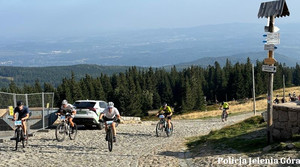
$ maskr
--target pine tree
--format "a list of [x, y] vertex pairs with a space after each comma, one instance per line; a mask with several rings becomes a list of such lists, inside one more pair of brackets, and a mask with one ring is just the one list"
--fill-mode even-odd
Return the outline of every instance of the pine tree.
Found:
[[105, 101], [107, 100], [106, 97], [105, 93], [103, 89], [103, 87], [101, 81], [99, 77], [97, 77], [94, 84], [95, 86], [96, 99], [100, 99]]
[[72, 95], [72, 99], [70, 99], [70, 101], [75, 102], [76, 100], [80, 100], [82, 97], [82, 93], [79, 85], [75, 79], [75, 75], [73, 71], [72, 71], [70, 83], [70, 90]]

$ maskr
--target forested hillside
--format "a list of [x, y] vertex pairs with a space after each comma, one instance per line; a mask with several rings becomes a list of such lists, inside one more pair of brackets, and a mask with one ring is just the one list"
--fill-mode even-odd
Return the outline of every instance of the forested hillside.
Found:
[[110, 75], [121, 72], [125, 72], [129, 67], [123, 66], [102, 66], [96, 65], [80, 64], [82, 65], [64, 66], [39, 67], [22, 67], [4, 66], [0, 66], [0, 87], [6, 87], [9, 85], [9, 81], [13, 80], [18, 86], [23, 86], [24, 84], [29, 85], [33, 85], [37, 79], [42, 83], [46, 82], [56, 87], [60, 84], [63, 78], [70, 75], [72, 70], [76, 75], [77, 80], [83, 77], [87, 74], [94, 77], [98, 76], [102, 73], [105, 74]]
[[[65, 77], [57, 87], [49, 83], [42, 84], [37, 80], [34, 85], [26, 85], [19, 87], [12, 80], [7, 88], [2, 88], [1, 91], [6, 92], [22, 93], [45, 92], [55, 92], [55, 102], [58, 107], [62, 100], [66, 99], [71, 103], [79, 99], [100, 99], [108, 101], [113, 101], [120, 111], [125, 115], [133, 115], [137, 116], [146, 115], [148, 110], [157, 109], [164, 101], [175, 108], [175, 112], [179, 113], [205, 109], [207, 103], [211, 104], [217, 101], [248, 98], [252, 97], [252, 72], [251, 74], [252, 65], [249, 58], [246, 64], [237, 63], [233, 65], [227, 59], [226, 64], [223, 69], [217, 61], [214, 66], [209, 66], [205, 68], [194, 66], [178, 71], [175, 66], [169, 71], [162, 69], [155, 69], [151, 68], [145, 69], [139, 69], [136, 67], [131, 67], [125, 72], [121, 72], [110, 76], [103, 74], [93, 77], [87, 74], [79, 80], [75, 79], [77, 75], [75, 71], [67, 77]], [[277, 68], [274, 78], [274, 90], [282, 87], [283, 73], [285, 76], [286, 82], [286, 86], [300, 85], [300, 66], [297, 64], [295, 68], [286, 67], [280, 64], [276, 64]], [[267, 87], [267, 73], [261, 71], [262, 62], [256, 61], [255, 72], [256, 94], [261, 94], [266, 93]]]

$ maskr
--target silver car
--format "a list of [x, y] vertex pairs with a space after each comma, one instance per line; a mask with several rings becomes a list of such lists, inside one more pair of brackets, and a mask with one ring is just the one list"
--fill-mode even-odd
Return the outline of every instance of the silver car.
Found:
[[83, 125], [87, 128], [90, 129], [94, 127], [96, 127], [100, 129], [100, 131], [103, 127], [103, 125], [99, 120], [100, 113], [102, 113], [105, 109], [107, 107], [107, 103], [105, 101], [97, 100], [78, 100], [73, 104], [76, 108], [76, 114], [73, 121], [78, 125]]

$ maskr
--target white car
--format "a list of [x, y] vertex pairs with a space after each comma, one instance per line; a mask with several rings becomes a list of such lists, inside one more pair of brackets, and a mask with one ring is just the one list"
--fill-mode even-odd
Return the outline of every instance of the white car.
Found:
[[83, 125], [87, 128], [93, 128], [93, 126], [95, 126], [101, 130], [103, 128], [103, 124], [99, 121], [100, 112], [101, 114], [105, 109], [107, 107], [107, 103], [105, 101], [97, 100], [77, 100], [73, 105], [75, 106], [76, 110], [76, 114], [73, 121], [78, 125]]

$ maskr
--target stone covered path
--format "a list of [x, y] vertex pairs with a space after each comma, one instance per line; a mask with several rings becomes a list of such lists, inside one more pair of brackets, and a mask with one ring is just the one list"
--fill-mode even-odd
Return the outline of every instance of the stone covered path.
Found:
[[216, 118], [197, 120], [179, 120], [173, 121], [174, 127], [174, 132], [173, 136], [169, 137], [164, 136], [160, 137], [155, 136], [156, 121], [146, 121], [140, 124], [119, 124], [118, 129], [117, 141], [114, 145], [113, 152], [108, 152], [107, 143], [104, 139], [105, 135], [104, 130], [88, 130], [80, 129], [75, 142], [66, 137], [65, 142], [57, 142], [55, 139], [55, 131], [53, 128], [48, 132], [39, 132], [30, 138], [29, 146], [25, 149], [21, 148], [17, 151], [13, 151], [15, 142], [7, 140], [0, 144], [0, 166], [19, 166], [21, 165], [28, 166], [113, 166], [131, 167], [142, 166], [193, 166], [193, 161], [187, 157], [185, 142], [186, 137], [208, 134], [212, 130], [219, 129], [227, 125], [234, 124], [247, 118], [253, 116], [253, 112], [245, 114], [229, 117], [229, 122], [223, 123], [220, 118]]

